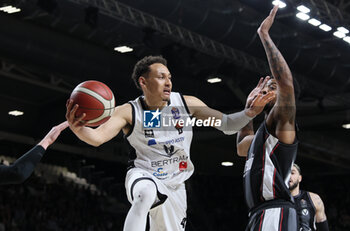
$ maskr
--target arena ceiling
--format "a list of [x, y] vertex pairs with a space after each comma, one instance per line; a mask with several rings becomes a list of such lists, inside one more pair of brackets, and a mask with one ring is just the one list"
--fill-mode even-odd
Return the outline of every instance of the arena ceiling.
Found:
[[[1, 0], [2, 5], [10, 4], [19, 8], [21, 12], [10, 14], [0, 12], [0, 60], [1, 91], [0, 136], [2, 145], [16, 147], [34, 143], [48, 131], [51, 126], [65, 119], [65, 103], [74, 87], [83, 80], [94, 79], [105, 83], [113, 90], [118, 105], [137, 97], [140, 93], [134, 86], [130, 78], [133, 66], [142, 56], [161, 54], [168, 60], [170, 70], [174, 77], [173, 90], [198, 97], [212, 107], [227, 113], [242, 110], [246, 96], [261, 77], [269, 74], [264, 51], [255, 31], [272, 6], [271, 0], [116, 0], [27, 0], [7, 1]], [[312, 172], [320, 174], [349, 172], [350, 155], [349, 130], [342, 128], [342, 124], [350, 121], [350, 67], [349, 58], [350, 44], [295, 17], [297, 5], [302, 2], [312, 9], [310, 14], [335, 28], [339, 26], [350, 28], [350, 6], [345, 0], [310, 0], [306, 1], [286, 1], [288, 7], [280, 10], [272, 30], [271, 35], [289, 63], [301, 93], [297, 103], [300, 146], [298, 161]], [[197, 129], [192, 147], [192, 157], [200, 173], [211, 174], [240, 175], [243, 168], [244, 159], [238, 158], [235, 151], [235, 136], [226, 136], [213, 129]], [[85, 158], [126, 164], [127, 156], [121, 135], [99, 148], [92, 148], [77, 139], [67, 130], [51, 150], [70, 155], [76, 159]], [[135, 50], [130, 53], [117, 53], [112, 48], [125, 44]], [[206, 80], [213, 75], [222, 78], [222, 83], [209, 84]], [[15, 109], [25, 111], [23, 116], [13, 117], [6, 113]], [[224, 168], [219, 164], [223, 161], [233, 161], [236, 167]]]

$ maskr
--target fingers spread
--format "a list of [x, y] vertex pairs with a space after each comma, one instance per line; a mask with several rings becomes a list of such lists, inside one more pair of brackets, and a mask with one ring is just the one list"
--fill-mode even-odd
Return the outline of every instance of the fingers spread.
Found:
[[262, 83], [264, 79], [265, 78], [261, 77], [257, 85], [257, 87], [261, 87], [260, 86]]

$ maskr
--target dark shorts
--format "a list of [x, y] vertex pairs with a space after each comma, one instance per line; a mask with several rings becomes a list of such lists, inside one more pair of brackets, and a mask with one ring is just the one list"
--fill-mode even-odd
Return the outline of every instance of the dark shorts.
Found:
[[293, 204], [289, 202], [279, 203], [274, 203], [267, 202], [250, 212], [249, 221], [245, 231], [297, 231], [297, 214]]

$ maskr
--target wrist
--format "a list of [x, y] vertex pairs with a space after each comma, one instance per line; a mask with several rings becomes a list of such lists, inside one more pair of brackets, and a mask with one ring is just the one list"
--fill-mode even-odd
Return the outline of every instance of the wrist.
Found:
[[37, 144], [41, 146], [44, 148], [45, 151], [47, 149], [49, 145], [50, 145], [48, 141], [44, 140], [42, 140], [42, 141]]
[[250, 119], [251, 120], [255, 118], [256, 117], [256, 113], [248, 108], [245, 108], [244, 112], [246, 116], [248, 116]]

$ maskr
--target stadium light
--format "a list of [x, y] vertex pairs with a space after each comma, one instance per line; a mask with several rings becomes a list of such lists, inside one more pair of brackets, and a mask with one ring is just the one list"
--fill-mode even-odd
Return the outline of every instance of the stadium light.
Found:
[[310, 16], [304, 13], [300, 12], [296, 14], [296, 18], [297, 17], [302, 20], [304, 21], [309, 19], [310, 17]]
[[350, 129], [350, 124], [343, 124], [342, 127], [346, 129]]
[[350, 37], [348, 36], [346, 37], [344, 37], [343, 40], [348, 43], [350, 44]]
[[22, 11], [20, 10], [22, 9], [14, 7], [10, 5], [9, 6], [5, 6], [0, 8], [0, 11], [6, 12], [6, 13], [10, 14], [18, 12]]
[[118, 46], [120, 47], [115, 47], [114, 50], [120, 52], [120, 53], [124, 53], [133, 51], [133, 48], [126, 46]]
[[224, 161], [226, 162], [222, 162], [221, 165], [227, 167], [233, 166], [233, 162]]
[[310, 9], [304, 6], [305, 5], [301, 5], [297, 7], [297, 11], [298, 10], [301, 12], [306, 14], [310, 12]]
[[337, 30], [345, 34], [349, 33], [349, 30], [343, 27], [338, 27]]
[[334, 36], [340, 38], [344, 38], [346, 35], [343, 33], [339, 31], [337, 31], [333, 33]]
[[217, 83], [222, 81], [222, 79], [217, 77], [213, 77], [215, 78], [211, 78], [207, 79], [207, 82], [212, 83]]
[[284, 1], [276, 0], [275, 0], [271, 3], [274, 5], [278, 5], [280, 9], [281, 8], [285, 8], [286, 7], [286, 3], [282, 2]]
[[318, 27], [324, 31], [328, 32], [328, 31], [332, 30], [332, 28], [326, 24], [323, 24]]
[[14, 111], [9, 111], [8, 114], [14, 116], [20, 116], [24, 114], [24, 112], [16, 110], [12, 110]]
[[321, 25], [321, 22], [318, 20], [314, 18], [310, 18], [312, 19], [308, 20], [308, 23], [314, 26], [318, 26]]

